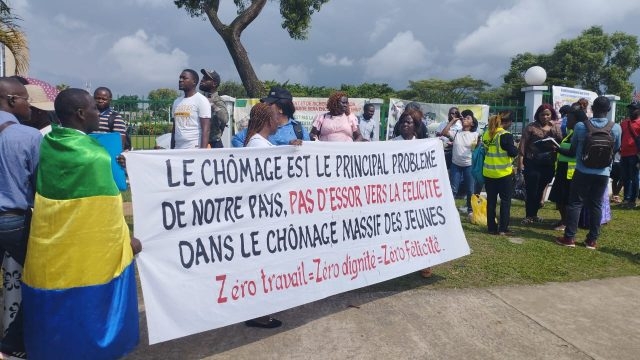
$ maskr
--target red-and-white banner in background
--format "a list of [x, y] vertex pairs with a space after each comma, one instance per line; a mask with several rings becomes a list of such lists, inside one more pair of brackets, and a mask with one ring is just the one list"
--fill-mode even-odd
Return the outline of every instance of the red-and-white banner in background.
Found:
[[135, 236], [142, 240], [143, 248], [137, 259], [144, 298], [150, 344], [160, 342], [224, 326], [290, 308], [343, 292], [377, 283], [466, 255], [470, 252], [450, 188], [441, 142], [437, 139], [369, 143], [336, 143], [306, 142], [302, 145], [262, 148], [131, 151], [126, 154], [133, 200]]

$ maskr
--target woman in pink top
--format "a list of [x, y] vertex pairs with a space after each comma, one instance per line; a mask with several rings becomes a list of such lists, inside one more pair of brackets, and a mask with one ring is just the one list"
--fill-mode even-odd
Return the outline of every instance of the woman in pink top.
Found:
[[358, 121], [355, 115], [350, 114], [349, 103], [346, 93], [338, 91], [333, 93], [328, 99], [327, 104], [328, 113], [318, 115], [313, 121], [310, 136], [312, 140], [328, 141], [332, 142], [337, 141], [349, 142], [350, 141], [365, 141], [360, 132], [358, 126]]

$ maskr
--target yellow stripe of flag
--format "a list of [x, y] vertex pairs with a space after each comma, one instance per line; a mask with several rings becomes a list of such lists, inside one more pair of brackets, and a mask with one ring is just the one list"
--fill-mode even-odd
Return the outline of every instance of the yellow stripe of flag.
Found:
[[34, 288], [47, 289], [59, 289], [104, 284], [121, 274], [125, 267], [131, 263], [133, 256], [130, 244], [129, 230], [124, 220], [121, 196], [96, 196], [67, 200], [52, 200], [36, 194], [35, 207], [36, 211], [33, 216], [23, 279], [25, 283]]

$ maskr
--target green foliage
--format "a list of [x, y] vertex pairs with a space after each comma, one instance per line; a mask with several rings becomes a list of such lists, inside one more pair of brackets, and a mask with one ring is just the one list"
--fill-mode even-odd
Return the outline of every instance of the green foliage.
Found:
[[530, 53], [518, 54], [512, 60], [509, 72], [505, 75], [504, 80], [514, 91], [525, 85], [523, 75], [528, 68], [535, 65], [539, 65], [546, 69], [548, 75], [546, 83], [561, 86], [578, 87], [594, 91], [600, 94], [616, 94], [627, 102], [630, 98], [634, 86], [629, 80], [630, 76], [640, 67], [640, 47], [637, 36], [616, 32], [610, 35], [605, 33], [601, 27], [594, 26], [585, 30], [577, 37], [573, 39], [565, 39], [556, 44], [552, 53], [535, 55]]
[[358, 98], [374, 98], [387, 99], [396, 95], [395, 90], [385, 83], [381, 84], [369, 83], [365, 83], [358, 85], [354, 85], [342, 84], [340, 88], [335, 88], [320, 86], [309, 86], [296, 83], [295, 84], [281, 83], [274, 81], [265, 81], [264, 84], [266, 93], [272, 86], [278, 86], [283, 87], [290, 91], [294, 97], [329, 97], [330, 94], [336, 91], [343, 91], [347, 93], [349, 97]]
[[320, 10], [321, 6], [330, 0], [280, 0], [280, 13], [283, 19], [281, 26], [286, 30], [291, 38], [299, 40], [307, 38], [311, 20], [313, 13]]
[[425, 102], [443, 102], [456, 103], [472, 102], [479, 99], [479, 94], [486, 91], [490, 84], [483, 80], [475, 79], [469, 76], [464, 77], [451, 80], [429, 79], [425, 80], [409, 81], [409, 89], [397, 92], [399, 97], [404, 99]]
[[245, 89], [242, 84], [236, 82], [230, 81], [224, 81], [218, 86], [218, 91], [219, 95], [227, 95], [236, 98], [247, 98], [247, 93]]
[[148, 95], [149, 105], [148, 110], [152, 111], [154, 120], [165, 121], [169, 118], [172, 104], [175, 99], [179, 96], [179, 92], [177, 90], [166, 88], [161, 88], [150, 91]]
[[112, 107], [116, 110], [120, 112], [133, 112], [138, 111], [138, 105], [139, 99], [138, 95], [123, 95], [112, 101]]
[[146, 122], [141, 122], [137, 124], [136, 129], [136, 135], [160, 135], [171, 132], [172, 128], [172, 123], [166, 122], [144, 121]]

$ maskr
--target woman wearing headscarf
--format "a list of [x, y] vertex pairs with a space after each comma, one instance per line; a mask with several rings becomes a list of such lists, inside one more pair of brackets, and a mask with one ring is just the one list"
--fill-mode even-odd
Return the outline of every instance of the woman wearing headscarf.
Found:
[[538, 211], [543, 205], [543, 195], [546, 188], [553, 178], [555, 172], [556, 148], [552, 141], [546, 141], [552, 139], [559, 144], [562, 140], [562, 133], [559, 125], [552, 122], [557, 119], [557, 115], [551, 104], [542, 104], [537, 109], [534, 116], [535, 121], [528, 124], [524, 129], [520, 143], [519, 150], [520, 157], [518, 169], [524, 172], [526, 195], [525, 203], [526, 215], [521, 224], [541, 223], [543, 219], [538, 216]]
[[339, 91], [331, 94], [327, 102], [328, 113], [319, 114], [313, 121], [310, 136], [312, 140], [329, 141], [340, 141], [344, 142], [359, 141], [364, 141], [364, 140], [359, 130], [357, 116], [350, 114], [349, 101], [346, 93]]

